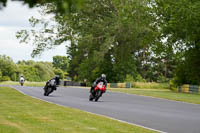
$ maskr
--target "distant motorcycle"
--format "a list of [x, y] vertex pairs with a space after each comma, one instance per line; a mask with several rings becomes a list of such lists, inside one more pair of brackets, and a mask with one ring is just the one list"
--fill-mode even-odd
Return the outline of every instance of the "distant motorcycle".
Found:
[[93, 101], [93, 98], [95, 101], [99, 101], [98, 100], [102, 95], [104, 92], [105, 94], [106, 88], [103, 82], [99, 82], [101, 83], [98, 83], [94, 90], [94, 92], [90, 92], [89, 101]]
[[47, 82], [43, 89], [44, 89], [44, 96], [49, 96], [49, 94], [53, 92], [53, 91], [57, 89], [56, 86], [57, 88], [55, 80], [51, 80]]
[[23, 86], [24, 84], [24, 80], [20, 80], [20, 85]]
[[21, 80], [20, 83], [22, 87], [24, 84], [24, 80]]

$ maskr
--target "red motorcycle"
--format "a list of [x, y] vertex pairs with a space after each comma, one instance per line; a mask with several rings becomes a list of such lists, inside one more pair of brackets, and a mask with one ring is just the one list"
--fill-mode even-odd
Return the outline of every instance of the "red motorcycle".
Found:
[[104, 92], [105, 94], [106, 88], [103, 82], [99, 82], [101, 83], [98, 83], [94, 90], [94, 92], [91, 92], [89, 98], [90, 102], [91, 101], [94, 99], [96, 100], [94, 101], [98, 101], [98, 100], [102, 95]]

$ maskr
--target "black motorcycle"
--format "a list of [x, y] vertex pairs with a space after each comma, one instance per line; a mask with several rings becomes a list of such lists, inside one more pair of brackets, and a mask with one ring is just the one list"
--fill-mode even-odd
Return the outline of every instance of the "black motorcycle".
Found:
[[20, 80], [20, 85], [23, 86], [24, 84], [24, 80]]
[[25, 81], [24, 77], [22, 76], [21, 75], [19, 82], [21, 86], [23, 86]]
[[49, 96], [49, 94], [53, 92], [53, 91], [57, 89], [57, 87], [55, 81], [51, 80], [52, 81], [48, 81], [43, 89], [44, 89], [44, 96]]

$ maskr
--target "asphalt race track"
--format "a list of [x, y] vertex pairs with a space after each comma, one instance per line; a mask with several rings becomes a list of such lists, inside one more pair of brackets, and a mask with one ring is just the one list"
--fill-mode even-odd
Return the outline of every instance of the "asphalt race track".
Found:
[[89, 94], [89, 90], [84, 88], [66, 87], [60, 87], [49, 96], [43, 96], [43, 91], [42, 87], [32, 87], [10, 86], [28, 95], [35, 97], [61, 105], [67, 106], [68, 107], [77, 108], [85, 111], [94, 113], [114, 118], [120, 120], [150, 128], [164, 132], [173, 133], [200, 133], [200, 105], [192, 104], [185, 103], [154, 98], [142, 96], [132, 95], [120, 93], [116, 93], [107, 91], [99, 100], [99, 102], [91, 102], [88, 100]]

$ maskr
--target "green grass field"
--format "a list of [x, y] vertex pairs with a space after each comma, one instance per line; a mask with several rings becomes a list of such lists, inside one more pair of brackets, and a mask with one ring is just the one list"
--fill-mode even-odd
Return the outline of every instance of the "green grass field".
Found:
[[[24, 86], [44, 86], [45, 84], [45, 82], [33, 82], [25, 81]], [[9, 81], [3, 81], [5, 82], [0, 82], [0, 85], [20, 85], [20, 83], [19, 82]]]
[[131, 85], [132, 83], [132, 88], [136, 88], [147, 89], [169, 89], [169, 84], [167, 83], [162, 83], [148, 82], [132, 82]]
[[0, 87], [0, 133], [151, 133], [156, 132], [139, 127], [120, 122], [104, 117], [99, 116], [81, 111], [76, 109], [69, 108], [56, 105], [41, 101], [22, 94], [11, 88], [5, 87]]
[[141, 95], [146, 96], [150, 96], [154, 97], [167, 99], [171, 100], [180, 101], [191, 103], [200, 104], [200, 96], [199, 94], [195, 94], [181, 93], [174, 92], [168, 89], [157, 89], [159, 88], [153, 89], [146, 89], [130, 88], [110, 88], [109, 90], [116, 92], [121, 92], [131, 94]]
[[197, 104], [200, 104], [200, 95], [198, 94], [196, 94], [180, 93], [172, 91], [169, 89], [169, 85], [168, 83], [164, 83], [146, 82], [136, 82], [132, 83], [132, 85], [133, 88], [110, 88], [108, 89], [115, 92], [119, 92], [131, 94], [141, 95], [145, 96], [149, 96], [158, 98], [162, 98], [172, 100], [185, 102]]

